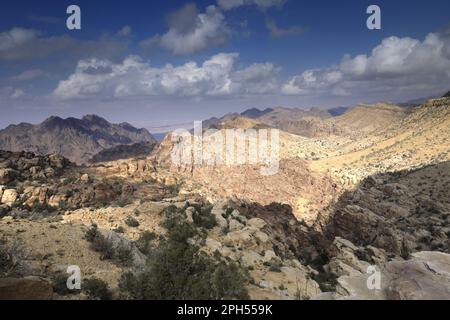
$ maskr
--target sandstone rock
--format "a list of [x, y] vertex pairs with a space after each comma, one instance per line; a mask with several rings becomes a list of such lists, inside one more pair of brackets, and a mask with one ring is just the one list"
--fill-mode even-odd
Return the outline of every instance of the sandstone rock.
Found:
[[263, 244], [267, 243], [269, 241], [269, 237], [266, 233], [259, 231], [258, 231], [254, 233], [254, 237]]
[[338, 285], [336, 291], [343, 299], [382, 299], [405, 300], [450, 300], [450, 255], [439, 252], [418, 252], [411, 255], [411, 259], [406, 261], [396, 260], [387, 263], [376, 267], [380, 275], [380, 283], [381, 287], [378, 289], [368, 289], [367, 280], [372, 274], [366, 273], [350, 276], [343, 276], [338, 279]]
[[90, 178], [88, 174], [84, 174], [80, 177], [80, 181], [84, 183], [88, 183], [90, 180]]
[[189, 207], [185, 210], [186, 216], [186, 221], [189, 223], [194, 223], [193, 216], [194, 212], [195, 214], [196, 209], [193, 207]]
[[266, 222], [263, 220], [259, 218], [253, 218], [249, 220], [248, 219], [247, 225], [253, 227], [258, 228], [256, 229], [261, 229], [266, 226]]
[[0, 300], [53, 300], [53, 289], [51, 285], [47, 282], [39, 278], [35, 277], [20, 278], [22, 279], [14, 278], [6, 278], [0, 279]]
[[1, 201], [1, 203], [6, 204], [10, 206], [18, 199], [19, 195], [15, 189], [7, 189], [5, 190], [4, 190]]
[[244, 227], [241, 223], [236, 220], [232, 219], [229, 224], [229, 227], [230, 231], [235, 231], [240, 230]]
[[213, 254], [216, 250], [220, 250], [222, 248], [222, 244], [219, 242], [211, 238], [207, 238], [205, 241], [205, 245]]
[[211, 211], [211, 214], [214, 215], [217, 223], [217, 227], [221, 229], [226, 228], [228, 225], [228, 221], [222, 216], [226, 213], [225, 212], [222, 208], [222, 204], [216, 204]]
[[271, 250], [266, 250], [264, 253], [264, 259], [263, 257], [264, 262], [268, 262], [275, 261], [279, 262], [280, 260], [280, 258]]
[[247, 267], [252, 266], [254, 266], [263, 260], [261, 256], [259, 254], [252, 250], [246, 250], [242, 252], [241, 261], [243, 265]]
[[1, 185], [0, 186], [0, 201], [1, 203], [2, 196], [4, 191], [6, 187]]

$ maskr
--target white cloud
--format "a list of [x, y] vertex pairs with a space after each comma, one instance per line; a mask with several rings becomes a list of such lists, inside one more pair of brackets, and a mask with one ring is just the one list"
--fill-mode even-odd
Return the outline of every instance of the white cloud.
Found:
[[43, 71], [39, 69], [30, 69], [32, 70], [27, 70], [23, 72], [18, 75], [11, 77], [11, 80], [16, 81], [27, 81], [35, 79], [40, 77], [47, 76], [47, 74]]
[[16, 88], [9, 86], [7, 87], [0, 88], [0, 98], [3, 100], [13, 100], [18, 99], [25, 96], [25, 92], [21, 89], [20, 88]]
[[218, 4], [221, 8], [225, 10], [229, 10], [242, 6], [251, 5], [255, 5], [259, 8], [264, 10], [265, 9], [275, 6], [280, 7], [284, 5], [287, 1], [288, 0], [218, 0]]
[[386, 94], [410, 92], [417, 95], [444, 90], [450, 82], [450, 58], [446, 53], [450, 45], [450, 38], [440, 33], [431, 33], [422, 41], [410, 38], [389, 37], [385, 39], [376, 47], [372, 51], [370, 55], [363, 54], [352, 57], [346, 54], [339, 64], [328, 68], [308, 70], [299, 75], [294, 76], [284, 83], [282, 90], [283, 94], [298, 95], [319, 95], [328, 94], [340, 96], [355, 95], [369, 95], [374, 92], [382, 92]]
[[0, 52], [4, 52], [21, 46], [37, 38], [38, 34], [36, 30], [20, 28], [14, 28], [10, 30], [0, 33]]
[[140, 43], [143, 48], [151, 48], [156, 45], [168, 50], [175, 54], [189, 54], [202, 51], [212, 46], [219, 46], [224, 44], [230, 35], [230, 31], [225, 21], [224, 16], [218, 8], [212, 5], [207, 7], [204, 13], [198, 12], [197, 7], [193, 4], [189, 4], [171, 14], [168, 17], [169, 30], [161, 36], [157, 35], [145, 40]]
[[148, 63], [136, 56], [130, 56], [118, 65], [105, 60], [92, 59], [80, 61], [74, 73], [66, 80], [61, 81], [53, 93], [54, 97], [61, 99], [94, 98], [100, 99], [105, 98], [118, 98], [138, 96], [200, 97], [205, 96], [226, 96], [234, 94], [259, 94], [273, 91], [276, 87], [276, 76], [278, 69], [270, 64], [255, 64], [243, 69], [236, 69], [235, 64], [238, 54], [234, 53], [222, 53], [213, 56], [199, 65], [193, 61], [176, 67], [169, 64], [161, 68], [153, 67]]
[[302, 27], [296, 26], [291, 26], [286, 28], [282, 28], [278, 26], [276, 22], [273, 20], [266, 20], [266, 26], [268, 30], [269, 30], [272, 37], [278, 38], [283, 37], [300, 35], [304, 33], [305, 31]]

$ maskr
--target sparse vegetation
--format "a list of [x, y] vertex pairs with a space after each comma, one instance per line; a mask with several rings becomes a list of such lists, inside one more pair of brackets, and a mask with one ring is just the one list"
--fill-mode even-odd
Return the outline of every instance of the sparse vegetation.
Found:
[[97, 300], [111, 300], [112, 298], [112, 294], [107, 284], [103, 280], [96, 278], [91, 278], [83, 281], [82, 288], [84, 292], [86, 292], [90, 299]]
[[[245, 287], [248, 279], [244, 271], [235, 264], [228, 264], [202, 253], [197, 246], [190, 244], [188, 239], [197, 236], [198, 232], [193, 226], [176, 216], [172, 209], [162, 226], [168, 229], [167, 239], [158, 246], [145, 250], [150, 258], [146, 270], [138, 272], [127, 272], [121, 278], [119, 286], [122, 292], [130, 299], [166, 299], [170, 300], [179, 299], [220, 299], [229, 298], [244, 299], [249, 297]], [[149, 238], [148, 234], [142, 238]]]
[[146, 255], [149, 254], [151, 247], [151, 242], [157, 238], [156, 234], [153, 232], [149, 231], [146, 231], [142, 232], [139, 238], [136, 242], [136, 245], [139, 250]]
[[129, 266], [132, 264], [133, 260], [131, 245], [127, 244], [123, 241], [119, 241], [116, 245], [110, 237], [105, 237], [98, 229], [96, 225], [94, 225], [85, 233], [85, 239], [91, 243], [91, 249], [101, 254], [101, 259], [112, 260], [121, 265], [125, 266]]
[[125, 220], [125, 224], [129, 226], [130, 227], [139, 227], [140, 223], [135, 218], [131, 216], [130, 216]]

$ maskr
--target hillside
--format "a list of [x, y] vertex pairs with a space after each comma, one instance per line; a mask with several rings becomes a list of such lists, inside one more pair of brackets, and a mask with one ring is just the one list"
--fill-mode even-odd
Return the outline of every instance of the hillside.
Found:
[[337, 151], [327, 159], [322, 159], [311, 164], [315, 170], [326, 170], [335, 174], [346, 180], [352, 180], [356, 181], [363, 177], [380, 172], [395, 171], [424, 166], [430, 164], [443, 162], [450, 160], [450, 146], [448, 142], [450, 138], [450, 100], [445, 98], [431, 100], [417, 108], [412, 109], [409, 115], [392, 123], [388, 126], [380, 129], [372, 135], [362, 136], [360, 140], [349, 144]]
[[137, 158], [149, 156], [152, 151], [153, 151], [157, 144], [156, 142], [149, 142], [145, 143], [137, 143], [130, 145], [121, 145], [115, 146], [111, 148], [105, 149], [101, 151], [92, 157], [89, 161], [91, 163], [106, 162], [118, 160], [120, 159]]
[[385, 128], [393, 124], [398, 122], [407, 116], [408, 112], [408, 109], [392, 105], [379, 103], [381, 104], [369, 105], [360, 105], [352, 108], [343, 114], [333, 119], [333, 121], [336, 125], [347, 128], [350, 130], [365, 134], [376, 133], [375, 131]]
[[85, 163], [94, 155], [103, 150], [119, 145], [127, 145], [136, 143], [157, 142], [146, 129], [137, 129], [127, 123], [116, 124], [112, 124], [100, 117], [93, 115], [86, 115], [82, 119], [70, 118], [64, 119], [57, 117], [51, 117], [40, 124], [34, 125], [26, 123], [22, 123], [18, 125], [11, 125], [0, 131], [0, 149], [12, 151], [28, 151], [43, 155], [48, 154], [60, 154], [77, 163]]

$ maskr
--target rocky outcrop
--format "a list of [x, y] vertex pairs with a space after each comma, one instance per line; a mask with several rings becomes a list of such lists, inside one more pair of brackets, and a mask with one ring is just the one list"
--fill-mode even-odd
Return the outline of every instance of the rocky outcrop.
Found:
[[450, 300], [450, 255], [439, 252], [424, 251], [413, 253], [407, 260], [397, 256], [392, 256], [384, 251], [371, 246], [362, 247], [356, 246], [348, 240], [337, 237], [329, 249], [330, 261], [323, 267], [326, 271], [334, 275], [337, 279], [336, 291], [326, 295], [318, 295], [315, 299], [344, 299], [367, 300]]
[[450, 182], [450, 163], [443, 163], [438, 165], [426, 167], [421, 169], [374, 176], [368, 178], [361, 183], [355, 191], [346, 193], [338, 202], [332, 215], [327, 232], [330, 238], [339, 236], [349, 240], [358, 245], [371, 245], [385, 250], [390, 253], [406, 257], [411, 253], [416, 251], [433, 250], [449, 252], [449, 244], [448, 237], [450, 233], [449, 222], [450, 212], [448, 186]]

